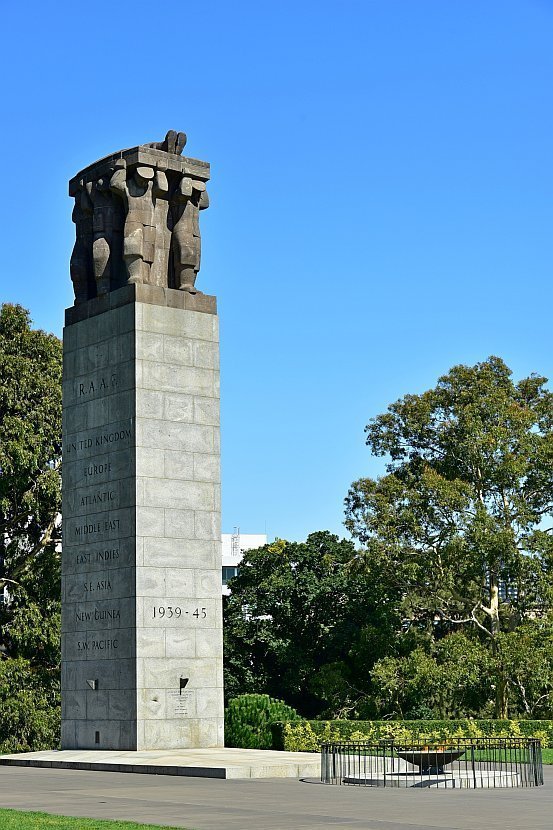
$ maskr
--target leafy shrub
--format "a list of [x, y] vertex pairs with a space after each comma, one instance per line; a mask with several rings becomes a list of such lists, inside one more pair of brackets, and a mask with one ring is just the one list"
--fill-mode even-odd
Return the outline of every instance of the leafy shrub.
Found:
[[0, 659], [0, 753], [7, 753], [58, 748], [60, 739], [60, 684], [58, 672], [33, 667], [25, 658]]
[[283, 702], [261, 694], [245, 694], [230, 700], [225, 713], [225, 745], [231, 747], [263, 749], [270, 749], [272, 745], [272, 739], [271, 724], [277, 721], [295, 722], [300, 720], [300, 716], [294, 709]]
[[[298, 723], [276, 723], [272, 725], [273, 739], [273, 748], [282, 749], [289, 751], [319, 751], [321, 743], [338, 741], [340, 738], [339, 732], [333, 728], [333, 722], [325, 722], [324, 729], [320, 734], [316, 734], [311, 725], [311, 721], [305, 721]], [[281, 741], [277, 740], [280, 733]], [[277, 737], [275, 741], [275, 734]]]
[[353, 741], [378, 741], [382, 739], [392, 739], [398, 743], [440, 741], [462, 737], [529, 737], [538, 738], [544, 747], [553, 747], [553, 720], [483, 720], [461, 719], [456, 720], [378, 721], [349, 721], [345, 720], [321, 721], [277, 722], [272, 725], [273, 748], [291, 751], [319, 751], [321, 743], [344, 740]]

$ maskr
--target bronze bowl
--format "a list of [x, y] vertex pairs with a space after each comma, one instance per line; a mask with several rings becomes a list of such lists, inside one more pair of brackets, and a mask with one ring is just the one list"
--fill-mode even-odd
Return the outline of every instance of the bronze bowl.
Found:
[[462, 756], [466, 750], [441, 748], [429, 749], [424, 748], [416, 749], [404, 749], [398, 748], [396, 752], [398, 756], [407, 762], [419, 767], [421, 774], [436, 774], [443, 773], [444, 766], [448, 765]]

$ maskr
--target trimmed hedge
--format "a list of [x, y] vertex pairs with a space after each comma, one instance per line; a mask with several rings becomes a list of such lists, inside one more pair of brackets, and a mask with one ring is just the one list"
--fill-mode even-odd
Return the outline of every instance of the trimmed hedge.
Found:
[[382, 739], [393, 739], [401, 743], [438, 740], [460, 737], [532, 737], [540, 739], [543, 747], [553, 747], [553, 720], [484, 720], [461, 719], [455, 720], [377, 721], [355, 721], [343, 720], [323, 721], [277, 722], [271, 725], [273, 749], [292, 751], [318, 751], [322, 742], [343, 740], [376, 741]]

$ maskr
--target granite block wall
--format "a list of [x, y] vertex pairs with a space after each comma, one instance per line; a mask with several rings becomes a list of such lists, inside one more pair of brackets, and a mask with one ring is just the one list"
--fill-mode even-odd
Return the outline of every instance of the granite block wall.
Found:
[[142, 302], [133, 295], [125, 304], [115, 296], [112, 307], [87, 317], [83, 312], [64, 329], [63, 517], [62, 594], [62, 748], [137, 749], [222, 746], [223, 734], [218, 324], [215, 313], [180, 307], [174, 291], [167, 289]]

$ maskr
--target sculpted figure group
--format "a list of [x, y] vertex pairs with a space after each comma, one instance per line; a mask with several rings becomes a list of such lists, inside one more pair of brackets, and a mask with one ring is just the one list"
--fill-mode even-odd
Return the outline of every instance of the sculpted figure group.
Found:
[[[149, 283], [196, 293], [195, 282], [200, 267], [201, 247], [199, 212], [209, 206], [205, 180], [181, 172], [173, 165], [155, 161], [155, 165], [129, 164], [125, 157], [114, 159], [108, 171], [89, 181], [85, 176], [71, 181], [69, 194], [76, 198], [72, 217], [76, 227], [76, 240], [71, 259], [70, 268], [77, 304], [95, 296], [101, 296], [127, 283]], [[169, 131], [164, 141], [142, 146], [179, 156], [186, 142], [186, 134]]]

